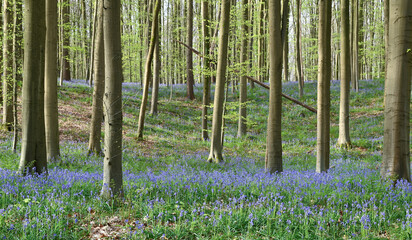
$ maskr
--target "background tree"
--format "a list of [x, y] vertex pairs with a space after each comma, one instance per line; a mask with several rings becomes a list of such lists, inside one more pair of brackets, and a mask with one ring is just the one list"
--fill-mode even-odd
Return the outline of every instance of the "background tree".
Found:
[[71, 80], [71, 72], [69, 59], [70, 35], [70, 1], [68, 0], [62, 0], [62, 25], [61, 29], [62, 41], [62, 56], [61, 63], [62, 61], [61, 76], [61, 81], [64, 80], [68, 81]]
[[221, 141], [222, 131], [223, 111], [224, 97], [224, 93], [226, 78], [227, 59], [228, 51], [228, 40], [230, 20], [230, 0], [222, 0], [221, 7], [221, 12], [219, 36], [219, 44], [217, 68], [216, 83], [215, 90], [213, 115], [212, 124], [212, 129], [211, 146], [208, 161], [211, 162], [215, 161], [217, 163], [223, 161], [222, 151], [223, 145]]
[[10, 131], [12, 130], [13, 118], [13, 96], [12, 92], [13, 86], [13, 55], [12, 51], [13, 47], [13, 0], [3, 0], [3, 67], [2, 82], [3, 86], [2, 90], [3, 96], [3, 123], [8, 129]]
[[283, 55], [281, 42], [281, 21], [280, 0], [269, 0], [269, 56], [270, 68], [269, 70], [270, 78], [269, 112], [267, 128], [267, 132], [265, 165], [266, 171], [271, 173], [283, 171], [282, 162], [282, 149], [281, 126], [281, 119], [282, 101], [281, 97], [282, 89], [282, 55]]
[[[187, 56], [187, 95], [188, 99], [192, 100], [195, 98], [194, 93], [193, 87], [194, 83], [193, 74], [193, 55], [192, 50], [188, 49], [186, 50]], [[187, 44], [191, 49], [193, 46], [193, 0], [186, 0], [187, 2]]]
[[57, 54], [58, 28], [57, 24], [58, 20], [58, 15], [57, 0], [46, 0], [46, 35], [45, 58], [45, 123], [47, 127], [45, 130], [46, 138], [47, 159], [50, 160], [58, 158], [60, 154], [59, 145], [59, 137], [58, 114], [57, 85]]
[[318, 81], [317, 108], [317, 155], [316, 172], [322, 172], [329, 170], [330, 141], [330, 92], [331, 70], [331, 2], [328, 0], [319, 0], [319, 35], [318, 39], [319, 43], [319, 58]]
[[241, 41], [241, 52], [240, 56], [241, 70], [240, 84], [239, 95], [239, 108], [238, 131], [238, 137], [246, 135], [247, 128], [246, 125], [246, 120], [247, 114], [246, 110], [247, 94], [247, 83], [246, 76], [247, 70], [246, 72], [248, 61], [247, 57], [248, 51], [248, 38], [249, 34], [248, 25], [248, 0], [243, 0], [241, 8], [242, 10], [242, 18]]
[[23, 51], [22, 45], [23, 43], [23, 23], [22, 25], [23, 17], [23, 5], [22, 1], [18, 0], [14, 0], [14, 9], [13, 40], [13, 74], [14, 78], [13, 85], [13, 141], [12, 148], [14, 153], [18, 152], [17, 151], [17, 146], [19, 130], [18, 129], [18, 93], [19, 91], [18, 84], [22, 83], [22, 77]]
[[156, 115], [158, 111], [157, 109], [158, 103], [159, 88], [160, 80], [161, 61], [160, 56], [160, 29], [161, 27], [160, 22], [160, 17], [159, 17], [156, 30], [157, 31], [155, 39], [155, 45], [153, 60], [154, 58], [153, 69], [154, 74], [153, 78], [151, 108], [150, 112], [152, 115]]
[[340, 94], [340, 100], [339, 123], [339, 136], [337, 144], [338, 146], [348, 148], [351, 146], [349, 131], [349, 100], [350, 84], [351, 74], [350, 51], [350, 46], [349, 21], [350, 23], [349, 14], [349, 1], [345, 0], [341, 0], [341, 48], [340, 61], [341, 75], [340, 79], [341, 83]]
[[411, 92], [412, 46], [412, 3], [408, 0], [400, 0], [398, 1], [390, 1], [389, 10], [389, 34], [387, 54], [388, 59], [388, 71], [386, 75], [384, 102], [385, 107], [384, 114], [384, 137], [383, 158], [381, 170], [382, 177], [390, 177], [393, 179], [398, 179], [402, 178], [411, 181], [410, 173], [410, 114]]
[[158, 21], [160, 9], [160, 0], [156, 0], [156, 4], [153, 11], [153, 19], [149, 51], [147, 55], [147, 58], [145, 67], [144, 82], [144, 86], [142, 100], [139, 114], [138, 127], [138, 139], [141, 140], [143, 139], [144, 121], [145, 119], [146, 107], [148, 100], [149, 85], [150, 81], [151, 73], [151, 66], [153, 58], [155, 46], [158, 25], [159, 21]]
[[45, 39], [46, 29], [45, 18], [45, 0], [24, 0], [24, 64], [23, 68], [24, 74], [22, 102], [23, 102], [22, 119], [22, 145], [20, 162], [18, 171], [22, 174], [32, 173], [34, 171], [38, 173], [47, 172], [47, 162], [45, 138], [44, 99]]
[[296, 44], [296, 72], [299, 89], [299, 97], [302, 98], [304, 94], [304, 79], [303, 72], [302, 59], [302, 55], [301, 51], [302, 51], [301, 30], [301, 8], [302, 8], [300, 0], [296, 0], [296, 6], [297, 10], [296, 15]]
[[121, 17], [120, 12], [121, 0], [104, 0], [103, 5], [103, 30], [105, 49], [105, 75], [106, 79], [105, 84], [104, 104], [105, 122], [105, 134], [104, 157], [103, 182], [102, 193], [102, 197], [109, 198], [113, 196], [118, 196], [122, 194], [122, 63], [120, 20]]
[[210, 102], [210, 87], [211, 81], [210, 56], [209, 52], [210, 46], [210, 31], [209, 8], [209, 4], [208, 0], [202, 0], [202, 12], [203, 22], [202, 26], [203, 36], [203, 52], [204, 56], [202, 60], [203, 60], [203, 87], [202, 110], [202, 139], [205, 140], [209, 139], [208, 134], [208, 110]]
[[97, 0], [98, 5], [97, 8], [97, 17], [95, 23], [96, 24], [95, 31], [95, 38], [94, 36], [95, 43], [92, 45], [96, 48], [94, 51], [93, 64], [95, 65], [90, 69], [93, 69], [92, 79], [94, 79], [93, 101], [92, 108], [92, 116], [90, 129], [88, 151], [89, 153], [100, 154], [102, 150], [101, 149], [101, 124], [103, 116], [103, 98], [105, 82], [105, 62], [103, 28], [103, 0]]

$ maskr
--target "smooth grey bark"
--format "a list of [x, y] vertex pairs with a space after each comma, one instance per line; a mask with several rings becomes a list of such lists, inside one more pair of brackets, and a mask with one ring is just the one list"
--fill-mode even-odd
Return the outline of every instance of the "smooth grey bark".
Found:
[[58, 28], [57, 24], [58, 20], [57, 12], [58, 14], [57, 1], [55, 0], [46, 0], [46, 30], [45, 63], [45, 124], [47, 127], [45, 130], [46, 138], [47, 160], [54, 160], [58, 158], [60, 154], [59, 143], [58, 109], [57, 88], [57, 52], [58, 32]]
[[296, 65], [297, 71], [296, 69], [299, 88], [299, 97], [302, 98], [304, 94], [304, 87], [303, 68], [302, 63], [303, 63], [302, 59], [302, 55], [301, 26], [301, 8], [302, 8], [301, 4], [301, 0], [296, 0], [297, 13], [296, 28]]
[[97, 49], [93, 50], [94, 55], [92, 59], [94, 60], [91, 69], [93, 69], [93, 73], [90, 79], [94, 80], [93, 100], [92, 107], [92, 114], [90, 130], [89, 138], [88, 153], [98, 154], [102, 154], [101, 143], [101, 128], [103, 116], [103, 97], [105, 86], [105, 61], [104, 48], [103, 25], [103, 0], [98, 0], [97, 11], [97, 15], [95, 23], [95, 33], [93, 46]]
[[288, 37], [289, 33], [289, 0], [282, 0], [282, 17], [281, 21], [282, 27], [281, 32], [282, 30], [282, 36], [283, 56], [283, 78], [285, 81], [289, 81], [289, 41]]
[[[187, 98], [190, 100], [194, 100], [195, 98], [193, 86], [194, 86], [193, 65], [193, 55], [191, 50], [187, 49], [186, 55], [187, 65]], [[186, 16], [187, 22], [187, 44], [189, 47], [193, 47], [193, 0], [186, 0], [187, 2], [187, 18]]]
[[23, 91], [22, 100], [23, 104], [22, 115], [22, 143], [21, 156], [19, 166], [19, 173], [25, 175], [29, 173], [40, 173], [47, 172], [47, 161], [45, 137], [44, 102], [44, 86], [45, 52], [45, 36], [46, 32], [45, 15], [45, 0], [24, 0], [24, 42]]
[[161, 28], [160, 20], [160, 16], [159, 18], [159, 22], [157, 25], [156, 31], [157, 31], [155, 39], [155, 46], [153, 60], [154, 60], [153, 67], [153, 77], [152, 94], [151, 105], [151, 109], [150, 111], [151, 115], [156, 115], [158, 112], [157, 105], [158, 107], [158, 98], [160, 79], [161, 60], [160, 57], [160, 26]]
[[63, 80], [70, 81], [71, 79], [71, 72], [70, 68], [69, 55], [70, 37], [69, 33], [70, 15], [70, 1], [68, 0], [63, 0], [62, 3], [63, 3], [62, 10], [62, 21], [63, 19], [62, 28], [62, 36], [63, 42], [62, 57], [61, 62], [62, 60], [62, 65], [61, 74], [62, 78], [61, 81]]
[[104, 106], [105, 124], [104, 153], [103, 179], [102, 196], [108, 198], [122, 196], [123, 192], [122, 185], [123, 181], [122, 176], [122, 64], [121, 41], [120, 16], [121, 4], [121, 0], [104, 0], [103, 4], [103, 32], [105, 48], [105, 81]]
[[268, 173], [283, 172], [282, 153], [281, 122], [282, 98], [281, 100], [282, 88], [282, 55], [283, 57], [281, 34], [281, 13], [280, 9], [281, 5], [280, 0], [269, 0], [269, 59], [270, 67], [269, 72], [270, 76], [269, 115], [268, 117], [266, 147], [265, 168]]
[[359, 0], [352, 0], [352, 68], [351, 87], [356, 93], [359, 89], [359, 66], [358, 59], [359, 51], [358, 53], [359, 47], [359, 23], [358, 19], [359, 7]]
[[340, 100], [339, 123], [339, 137], [337, 143], [338, 147], [349, 148], [351, 147], [351, 143], [349, 131], [349, 100], [351, 73], [350, 53], [350, 49], [349, 18], [349, 1], [345, 0], [341, 0], [341, 40], [340, 44], [341, 48], [340, 61], [340, 79], [341, 83], [340, 94]]
[[146, 61], [144, 77], [144, 84], [142, 100], [139, 114], [138, 125], [138, 139], [143, 141], [143, 137], [144, 123], [146, 111], [146, 107], [148, 100], [149, 85], [151, 74], [151, 65], [153, 58], [155, 45], [155, 41], [157, 33], [157, 29], [159, 21], [158, 21], [160, 10], [160, 0], [156, 0], [156, 4], [153, 11], [153, 18], [151, 34], [149, 50]]
[[209, 139], [208, 132], [208, 110], [210, 102], [210, 87], [211, 83], [210, 62], [209, 50], [210, 48], [210, 32], [209, 9], [209, 5], [208, 0], [202, 0], [202, 14], [203, 20], [202, 29], [204, 38], [203, 43], [203, 52], [204, 56], [202, 60], [203, 60], [203, 87], [202, 110], [202, 139], [205, 141]]
[[3, 123], [8, 129], [10, 131], [12, 130], [13, 122], [13, 96], [12, 92], [13, 86], [13, 55], [12, 51], [13, 47], [13, 9], [12, 0], [3, 0], [3, 67], [2, 82], [3, 86], [2, 90], [3, 98]]
[[219, 36], [219, 42], [217, 70], [215, 92], [214, 100], [214, 104], [212, 124], [212, 132], [210, 153], [208, 158], [208, 162], [217, 162], [215, 163], [223, 162], [223, 158], [222, 151], [223, 145], [221, 141], [222, 133], [223, 112], [224, 98], [224, 94], [226, 78], [227, 59], [228, 51], [228, 40], [230, 20], [230, 0], [222, 0], [221, 7], [221, 12]]
[[408, 0], [399, 0], [397, 1], [390, 1], [389, 10], [389, 34], [387, 54], [388, 66], [388, 71], [386, 75], [385, 86], [384, 104], [385, 108], [384, 113], [384, 125], [383, 156], [381, 170], [381, 176], [395, 180], [403, 178], [411, 182], [410, 161], [410, 111], [411, 95], [412, 47], [412, 2]]
[[248, 39], [249, 35], [248, 26], [248, 0], [243, 0], [242, 9], [242, 21], [241, 37], [242, 35], [241, 45], [240, 62], [242, 67], [241, 72], [240, 80], [239, 99], [239, 110], [238, 127], [238, 131], [237, 136], [240, 137], [246, 135], [247, 129], [246, 123], [247, 111], [246, 107], [247, 97], [247, 80], [246, 75], [248, 66], [248, 61], [247, 57], [248, 53]]
[[14, 2], [14, 11], [15, 15], [14, 19], [13, 30], [14, 34], [13, 35], [13, 74], [14, 78], [13, 85], [13, 138], [12, 149], [15, 154], [17, 152], [18, 132], [18, 111], [17, 107], [18, 103], [18, 83], [21, 83], [23, 76], [22, 77], [23, 51], [22, 47], [23, 41], [23, 23], [22, 25], [23, 17], [23, 2], [16, 0]]
[[260, 12], [258, 32], [259, 32], [258, 43], [258, 70], [259, 68], [257, 79], [258, 77], [258, 81], [263, 82], [267, 79], [264, 78], [266, 74], [265, 67], [265, 61], [266, 57], [264, 53], [264, 33], [265, 9], [266, 1], [268, 0], [262, 0], [260, 1], [259, 2], [260, 6], [259, 11]]
[[316, 172], [326, 172], [329, 168], [330, 144], [330, 92], [331, 70], [331, 4], [329, 0], [319, 0], [319, 31], [318, 35], [319, 43], [318, 79], [317, 102], [317, 151]]

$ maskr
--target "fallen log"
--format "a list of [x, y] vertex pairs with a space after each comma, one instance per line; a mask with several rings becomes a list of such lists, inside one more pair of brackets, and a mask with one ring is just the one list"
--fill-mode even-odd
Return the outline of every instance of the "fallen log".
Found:
[[[283, 97], [305, 108], [314, 113], [317, 113], [317, 110], [314, 108], [305, 104], [294, 98], [283, 93], [282, 92], [282, 97]], [[176, 40], [173, 40], [180, 44], [184, 46], [188, 49], [195, 53], [197, 55], [202, 58], [204, 57], [200, 52], [195, 49], [190, 47], [186, 44], [180, 41]], [[249, 76], [244, 76], [248, 79], [267, 89], [269, 89], [271, 88], [267, 85]]]
[[[317, 111], [316, 109], [301, 102], [294, 98], [283, 93], [282, 92], [282, 97], [283, 97], [295, 103], [304, 107], [309, 110], [315, 113], [317, 113]], [[249, 76], [246, 76], [246, 78], [250, 80], [267, 89], [269, 89], [271, 88], [267, 85]]]

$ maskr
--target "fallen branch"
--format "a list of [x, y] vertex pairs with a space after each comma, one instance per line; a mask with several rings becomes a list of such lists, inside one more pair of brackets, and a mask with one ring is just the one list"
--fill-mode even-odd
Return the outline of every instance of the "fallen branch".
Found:
[[[283, 97], [305, 108], [311, 111], [312, 112], [317, 113], [317, 110], [314, 108], [303, 103], [298, 100], [291, 97], [283, 93], [282, 92], [282, 97]], [[184, 46], [196, 54], [200, 57], [203, 58], [204, 56], [197, 50], [188, 46], [188, 45], [180, 41], [176, 40], [173, 40], [180, 44]], [[244, 76], [248, 79], [267, 89], [269, 89], [271, 88], [267, 85], [249, 76]]]
[[[292, 97], [287, 95], [283, 93], [282, 92], [282, 96], [287, 99], [297, 104], [302, 106], [311, 111], [315, 113], [317, 113], [317, 111], [316, 109], [301, 102], [296, 99], [292, 98]], [[267, 89], [269, 89], [271, 88], [267, 85], [249, 76], [246, 76], [246, 78], [250, 80]]]

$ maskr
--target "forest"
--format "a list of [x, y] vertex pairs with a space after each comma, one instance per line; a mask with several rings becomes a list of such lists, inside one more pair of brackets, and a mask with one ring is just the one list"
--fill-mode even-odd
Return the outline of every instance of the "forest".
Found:
[[0, 109], [0, 238], [7, 239], [412, 239], [411, 131], [412, 35], [412, 0], [145, 0], [2, 0], [0, 21], [1, 62]]

